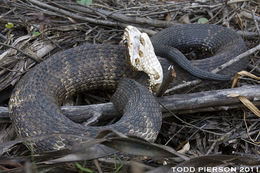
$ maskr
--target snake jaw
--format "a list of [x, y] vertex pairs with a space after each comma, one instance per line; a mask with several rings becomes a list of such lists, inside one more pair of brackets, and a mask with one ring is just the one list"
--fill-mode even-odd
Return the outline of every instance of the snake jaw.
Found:
[[146, 33], [142, 33], [135, 27], [131, 26], [127, 26], [124, 33], [123, 38], [123, 43], [127, 46], [128, 52], [127, 50], [127, 55], [130, 63], [133, 67], [135, 70], [144, 72], [148, 75], [149, 79], [149, 87], [150, 91], [156, 93], [159, 91], [161, 84], [163, 80], [163, 71], [160, 63], [157, 58], [157, 57], [154, 52], [154, 49], [149, 37]]

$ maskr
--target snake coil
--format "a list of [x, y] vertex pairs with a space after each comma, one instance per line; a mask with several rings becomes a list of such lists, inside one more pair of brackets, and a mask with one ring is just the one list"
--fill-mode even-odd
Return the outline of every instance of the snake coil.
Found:
[[[80, 46], [57, 53], [43, 62], [37, 65], [20, 79], [13, 92], [9, 104], [10, 117], [15, 127], [18, 134], [23, 137], [48, 136], [48, 138], [40, 139], [29, 142], [38, 151], [58, 150], [71, 145], [75, 142], [83, 140], [86, 137], [94, 137], [99, 130], [106, 128], [112, 128], [126, 134], [136, 135], [151, 141], [154, 141], [159, 131], [161, 124], [161, 112], [160, 107], [148, 90], [139, 84], [132, 80], [122, 80], [112, 100], [113, 100], [120, 112], [124, 112], [123, 117], [115, 124], [103, 127], [94, 127], [90, 126], [86, 127], [73, 122], [63, 115], [60, 109], [63, 100], [70, 97], [77, 92], [83, 92], [94, 89], [100, 89], [115, 90], [118, 84], [118, 81], [124, 77], [135, 78], [136, 74], [128, 65], [125, 55], [125, 47], [114, 45], [95, 45], [86, 43]], [[151, 38], [157, 55], [165, 57], [173, 61], [193, 75], [204, 79], [223, 80], [229, 79], [230, 75], [245, 67], [247, 60], [243, 60], [222, 72], [228, 75], [210, 73], [209, 71], [224, 63], [242, 52], [246, 50], [244, 42], [235, 32], [228, 29], [214, 25], [182, 25], [166, 29], [158, 33]], [[178, 49], [182, 50], [188, 47], [199, 48], [210, 50], [217, 54], [212, 57], [200, 60], [192, 61], [188, 61]], [[177, 78], [184, 80], [183, 73], [177, 74]], [[131, 88], [134, 92], [129, 92]]]

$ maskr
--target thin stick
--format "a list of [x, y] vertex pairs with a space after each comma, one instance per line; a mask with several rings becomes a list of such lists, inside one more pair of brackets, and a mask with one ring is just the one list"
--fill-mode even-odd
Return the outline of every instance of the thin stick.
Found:
[[[114, 22], [106, 20], [100, 20], [84, 16], [84, 17], [68, 11], [58, 8], [55, 7], [44, 3], [36, 0], [28, 0], [31, 2], [36, 5], [52, 10], [67, 16], [72, 18], [88, 22], [100, 25], [113, 26], [119, 26], [124, 28], [129, 25], [128, 24], [119, 22]], [[143, 32], [145, 32], [152, 35], [152, 34], [156, 33], [153, 31], [148, 29], [137, 27], [139, 29]]]
[[[220, 90], [207, 91], [195, 93], [187, 94], [178, 94], [170, 96], [166, 96], [158, 98], [158, 100], [167, 110], [162, 108], [162, 112], [166, 112], [169, 110], [173, 112], [184, 113], [190, 113], [206, 111], [213, 111], [226, 110], [240, 107], [244, 107], [240, 102], [238, 98], [232, 98], [227, 95], [234, 94], [238, 94], [246, 97], [250, 100], [255, 104], [260, 104], [260, 87], [257, 85], [250, 85], [246, 86], [237, 88]], [[63, 106], [62, 110], [65, 115], [74, 121], [79, 122], [85, 121], [90, 118], [97, 116], [103, 118], [112, 118], [120, 116], [114, 108], [112, 103], [105, 103], [101, 104], [97, 104], [82, 106]], [[0, 120], [8, 121], [8, 107], [0, 107]]]
[[39, 63], [40, 61], [41, 63], [41, 61], [29, 54], [21, 50], [20, 49], [10, 45], [3, 43], [0, 42], [0, 45], [10, 48], [14, 49], [29, 57], [31, 59]]
[[224, 64], [220, 66], [212, 71], [214, 73], [216, 73], [225, 68], [226, 68], [239, 61], [243, 58], [250, 55], [259, 50], [260, 50], [260, 44], [258, 44], [258, 45], [253, 48], [252, 48], [241, 54], [232, 59]]

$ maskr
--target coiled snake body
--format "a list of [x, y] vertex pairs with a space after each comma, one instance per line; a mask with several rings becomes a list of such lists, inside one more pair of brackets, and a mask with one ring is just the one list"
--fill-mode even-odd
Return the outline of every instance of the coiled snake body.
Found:
[[[71, 121], [62, 114], [59, 106], [63, 100], [78, 92], [94, 89], [116, 89], [118, 82], [122, 77], [134, 77], [135, 74], [129, 66], [125, 56], [125, 48], [113, 45], [103, 45], [83, 44], [83, 45], [64, 51], [58, 53], [36, 66], [19, 81], [14, 90], [10, 99], [9, 105], [10, 117], [19, 135], [23, 137], [31, 137], [45, 135], [52, 135], [47, 138], [37, 140], [31, 143], [38, 151], [57, 150], [73, 144], [74, 141], [81, 141], [83, 136], [90, 137], [94, 137], [100, 129], [104, 127], [86, 127]], [[231, 30], [213, 25], [183, 25], [164, 30], [155, 35], [152, 39], [156, 53], [160, 56], [166, 56], [168, 59], [172, 55], [176, 55], [178, 64], [193, 75], [206, 79], [223, 80], [228, 80], [227, 76], [212, 74], [199, 69], [185, 59], [181, 61], [182, 55], [178, 55], [173, 51], [168, 49], [167, 45], [180, 47], [190, 46], [194, 47], [199, 46], [210, 47], [214, 49], [213, 51], [218, 53], [215, 58], [210, 58], [193, 62], [196, 65], [207, 65], [207, 70], [211, 70], [210, 63], [213, 68], [225, 62], [246, 49], [243, 40]], [[161, 115], [160, 106], [146, 88], [133, 80], [128, 79], [123, 79], [112, 99], [119, 111], [125, 113], [117, 123], [105, 127], [107, 128], [112, 128], [126, 134], [136, 135], [151, 141], [155, 141], [161, 125]], [[245, 60], [232, 67], [232, 74], [245, 66]], [[176, 74], [180, 78], [183, 74]], [[169, 54], [162, 50], [168, 50]], [[226, 49], [223, 47], [230, 47]]]
[[[247, 50], [246, 46], [242, 38], [235, 32], [227, 28], [215, 25], [205, 24], [186, 24], [168, 28], [154, 35], [151, 39], [157, 56], [161, 56], [166, 58], [176, 63], [175, 68], [177, 75], [175, 79], [174, 83], [177, 84], [193, 79], [195, 76], [202, 79], [213, 80], [225, 81], [230, 79], [234, 74], [244, 68], [248, 62], [247, 57], [235, 63], [231, 66], [227, 68], [223, 69], [217, 74], [210, 73], [210, 72], [226, 62], [239, 55]], [[189, 49], [194, 49], [199, 53], [207, 52], [213, 56], [211, 56], [206, 58], [189, 61], [181, 52], [187, 52], [191, 50]], [[185, 74], [185, 71], [190, 72]]]

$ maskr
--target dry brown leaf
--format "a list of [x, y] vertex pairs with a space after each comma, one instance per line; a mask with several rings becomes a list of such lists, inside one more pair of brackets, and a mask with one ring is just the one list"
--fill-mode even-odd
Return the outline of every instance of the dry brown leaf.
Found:
[[253, 74], [246, 71], [239, 71], [241, 72], [237, 72], [235, 76], [233, 81], [232, 86], [231, 88], [235, 88], [234, 87], [237, 83], [239, 77], [241, 76], [245, 76], [258, 80], [260, 80], [260, 77], [253, 75]]
[[178, 150], [177, 152], [184, 154], [188, 152], [190, 149], [190, 145], [188, 141], [182, 148], [183, 149]]
[[241, 102], [249, 109], [256, 115], [260, 118], [260, 112], [258, 108], [250, 101], [245, 97], [244, 96], [240, 96], [238, 97]]
[[228, 97], [236, 97], [250, 110], [257, 116], [260, 118], [260, 110], [250, 101], [244, 96], [242, 96], [238, 94], [229, 94]]
[[172, 17], [170, 13], [167, 13], [165, 16], [165, 21], [170, 21]]

